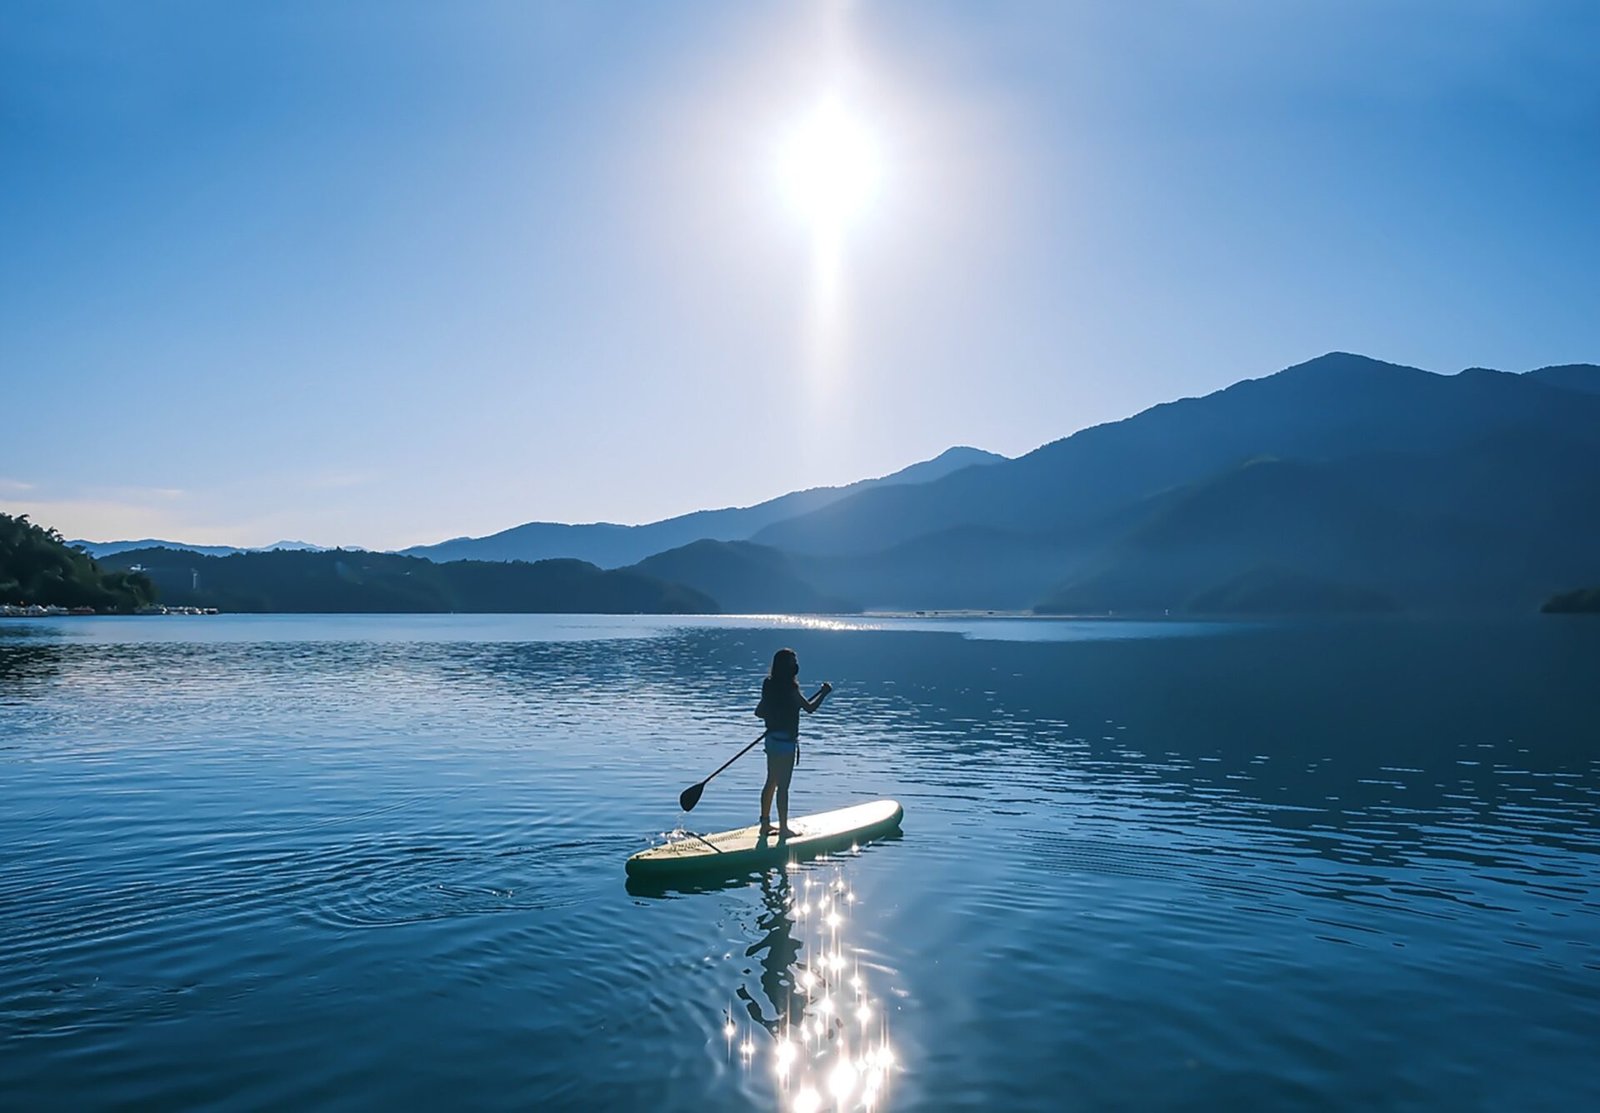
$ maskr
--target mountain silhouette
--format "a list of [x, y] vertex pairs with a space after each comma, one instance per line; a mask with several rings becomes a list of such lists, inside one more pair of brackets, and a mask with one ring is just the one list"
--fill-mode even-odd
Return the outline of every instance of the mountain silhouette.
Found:
[[225, 556], [248, 552], [295, 551], [322, 552], [328, 548], [304, 541], [282, 540], [260, 547], [214, 546], [197, 545], [157, 539], [98, 542], [79, 540], [67, 541], [68, 545], [85, 550], [93, 557], [100, 558], [134, 550], [160, 548], [177, 549], [209, 556]]
[[703, 540], [651, 557], [625, 570], [648, 577], [677, 584], [715, 599], [723, 613], [841, 613], [860, 609], [854, 602], [820, 593], [787, 555], [778, 550], [748, 542]]
[[1549, 385], [1592, 393], [1600, 394], [1600, 365], [1588, 364], [1570, 364], [1545, 367], [1527, 373], [1527, 377]]
[[606, 523], [572, 525], [535, 521], [480, 538], [463, 538], [405, 549], [404, 554], [442, 561], [463, 559], [531, 561], [556, 557], [578, 558], [608, 569], [634, 564], [646, 558], [700, 540], [743, 541], [770, 524], [822, 508], [857, 493], [881, 487], [922, 484], [936, 480], [961, 470], [1005, 461], [1006, 457], [962, 445], [892, 474], [839, 487], [826, 487], [794, 492], [750, 507], [700, 511], [636, 527]]
[[1315, 460], [1378, 452], [1430, 453], [1516, 427], [1561, 429], [1574, 435], [1593, 426], [1600, 401], [1583, 398], [1574, 413], [1574, 392], [1524, 376], [1484, 371], [1445, 376], [1344, 353], [1333, 353], [1260, 379], [1246, 380], [1212, 394], [1159, 405], [1128, 419], [1090, 428], [993, 467], [961, 472], [924, 485], [867, 490], [816, 512], [771, 525], [750, 539], [793, 552], [832, 554], [873, 552], [961, 524], [1034, 535], [1085, 529], [1134, 501], [1182, 484], [1193, 483], [1258, 457]]
[[1008, 462], [915, 486], [864, 491], [811, 514], [772, 525], [753, 539], [789, 552], [817, 589], [874, 607], [1016, 607], [1023, 598], [1047, 610], [1167, 611], [1227, 598], [1224, 586], [1273, 568], [1276, 586], [1266, 597], [1289, 597], [1295, 584], [1323, 601], [1437, 608], [1534, 606], [1553, 591], [1591, 579], [1600, 565], [1600, 533], [1588, 508], [1600, 504], [1600, 401], [1590, 364], [1520, 374], [1478, 369], [1446, 376], [1341, 352], [1204, 396], [1158, 406], [1123, 421], [1097, 426]]
[[[563, 576], [609, 606], [764, 613], [868, 609], [1034, 609], [1050, 613], [1318, 613], [1362, 611], [1534, 610], [1554, 596], [1600, 577], [1600, 365], [1567, 364], [1516, 374], [1478, 367], [1448, 376], [1339, 351], [1199, 397], [1161, 404], [1121, 421], [1091, 427], [1012, 460], [963, 447], [881, 479], [798, 492], [751, 507], [699, 512], [643, 526], [529, 524], [494, 535], [407, 550], [434, 559], [475, 556], [429, 590], [428, 605], [490, 606], [496, 590], [541, 607], [560, 565], [545, 566], [535, 579], [497, 581], [493, 563], [559, 556], [573, 561]], [[593, 577], [602, 568], [625, 569], [631, 595]], [[373, 563], [374, 585], [397, 589]]]

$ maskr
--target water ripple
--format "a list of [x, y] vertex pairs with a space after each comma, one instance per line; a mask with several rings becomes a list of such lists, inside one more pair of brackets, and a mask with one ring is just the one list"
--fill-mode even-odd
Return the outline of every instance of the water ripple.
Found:
[[[876, 1066], [878, 1108], [1279, 1108], [1567, 1108], [1600, 1101], [1588, 1039], [1600, 1020], [1600, 760], [1592, 750], [1600, 635], [1530, 623], [1486, 629], [1404, 624], [1163, 631], [881, 618], [827, 623], [520, 616], [292, 617], [37, 625], [0, 639], [0, 763], [8, 783], [0, 835], [0, 1089], [17, 1107], [157, 1107], [792, 1108], [803, 1093], [830, 1095], [835, 1068], [858, 1106]], [[652, 893], [624, 883], [621, 861], [678, 818], [676, 796], [754, 736], [753, 691], [777, 641], [796, 647], [808, 677], [837, 683], [826, 712], [806, 721], [797, 811], [892, 795], [907, 805], [906, 835], [857, 855]], [[693, 815], [698, 830], [751, 823], [763, 770], [758, 752], [718, 776]], [[807, 898], [807, 884], [858, 896], [843, 912]], [[891, 1069], [866, 1053], [891, 1047]]]

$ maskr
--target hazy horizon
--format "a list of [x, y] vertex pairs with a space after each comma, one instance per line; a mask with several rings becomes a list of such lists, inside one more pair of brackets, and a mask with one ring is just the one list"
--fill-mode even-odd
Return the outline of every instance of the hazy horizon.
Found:
[[1600, 358], [1597, 294], [1600, 77], [1588, 56], [1600, 11], [1577, 3], [1434, 3], [1407, 6], [1171, 3], [1157, 9], [1029, 4], [596, 5], [450, 9], [285, 4], [254, 12], [173, 5], [13, 9], [0, 48], [0, 152], [15, 171], [0, 181], [0, 356], [17, 403], [0, 466], [0, 508], [88, 540], [164, 537], [197, 544], [264, 545], [283, 538], [384, 549], [492, 533], [529, 521], [642, 523], [887, 474], [961, 444], [1016, 457], [1075, 431], [1341, 349], [1448, 374], [1477, 364], [1515, 371]]

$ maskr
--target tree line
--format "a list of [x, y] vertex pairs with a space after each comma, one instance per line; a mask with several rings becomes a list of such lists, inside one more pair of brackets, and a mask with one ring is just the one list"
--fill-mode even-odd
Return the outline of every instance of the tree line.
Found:
[[156, 585], [163, 604], [207, 607], [235, 613], [717, 613], [717, 602], [699, 591], [633, 570], [605, 570], [578, 560], [549, 560], [532, 563], [469, 561], [435, 563], [421, 558], [356, 550], [248, 552], [219, 557], [160, 547], [122, 552], [103, 559], [110, 567], [140, 568]]
[[14, 516], [0, 512], [0, 604], [70, 607], [92, 607], [99, 611], [126, 612], [155, 601], [155, 588], [149, 577], [137, 571], [103, 569], [86, 553], [68, 545], [58, 531], [29, 522], [27, 514]]

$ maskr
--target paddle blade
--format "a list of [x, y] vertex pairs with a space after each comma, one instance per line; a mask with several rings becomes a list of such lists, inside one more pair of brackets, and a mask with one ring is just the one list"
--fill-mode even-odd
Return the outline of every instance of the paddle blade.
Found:
[[704, 791], [705, 783], [701, 782], [686, 789], [680, 794], [679, 801], [681, 810], [685, 812], [691, 811], [698, 803]]

